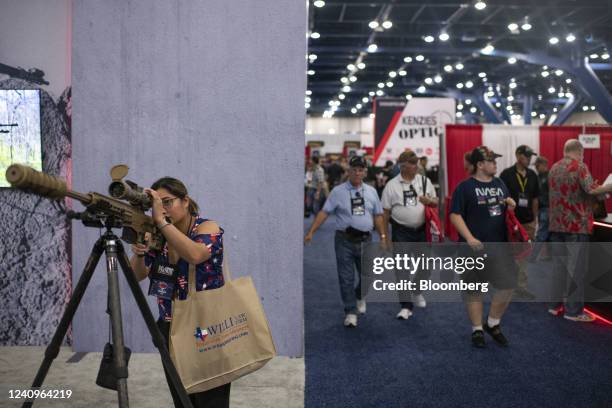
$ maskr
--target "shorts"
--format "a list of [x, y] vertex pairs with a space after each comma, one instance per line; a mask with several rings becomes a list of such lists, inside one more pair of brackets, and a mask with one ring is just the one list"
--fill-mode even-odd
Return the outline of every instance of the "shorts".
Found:
[[467, 283], [476, 283], [489, 282], [493, 288], [499, 290], [516, 289], [518, 282], [518, 267], [511, 250], [502, 244], [498, 243], [492, 246], [487, 247], [486, 243], [483, 251], [476, 252], [467, 247], [462, 246], [459, 252], [461, 256], [465, 256], [478, 257], [486, 255], [483, 269], [473, 269], [465, 272], [461, 275], [460, 279]]

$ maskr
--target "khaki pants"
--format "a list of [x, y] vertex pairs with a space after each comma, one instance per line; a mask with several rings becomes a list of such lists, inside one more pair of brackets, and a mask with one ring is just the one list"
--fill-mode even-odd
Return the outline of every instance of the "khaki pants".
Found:
[[[518, 262], [519, 267], [518, 278], [518, 287], [522, 289], [527, 289], [528, 283], [527, 269], [528, 265], [528, 257], [525, 257]], [[522, 224], [525, 229], [531, 241], [534, 241], [536, 230], [536, 221], [531, 221], [533, 222]]]

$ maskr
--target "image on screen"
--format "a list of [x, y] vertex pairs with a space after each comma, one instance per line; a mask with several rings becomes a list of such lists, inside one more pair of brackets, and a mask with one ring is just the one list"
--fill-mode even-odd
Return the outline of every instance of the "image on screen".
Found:
[[5, 177], [6, 169], [12, 164], [17, 163], [27, 165], [42, 171], [41, 139], [40, 100], [40, 90], [0, 90], [0, 187], [10, 187]]

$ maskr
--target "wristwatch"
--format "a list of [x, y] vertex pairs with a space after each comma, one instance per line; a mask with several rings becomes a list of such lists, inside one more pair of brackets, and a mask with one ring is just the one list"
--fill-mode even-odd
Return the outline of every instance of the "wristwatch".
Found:
[[164, 220], [163, 224], [159, 225], [157, 225], [159, 231], [160, 229], [160, 232], [163, 228], [169, 225], [171, 225], [171, 223], [166, 220]]

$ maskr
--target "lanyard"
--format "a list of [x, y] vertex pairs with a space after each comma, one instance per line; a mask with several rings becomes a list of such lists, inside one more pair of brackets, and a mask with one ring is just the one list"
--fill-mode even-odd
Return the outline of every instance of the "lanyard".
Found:
[[525, 193], [525, 189], [528, 182], [528, 176], [525, 177], [524, 181], [522, 180], [521, 175], [517, 172], [516, 171], [516, 176], [519, 183], [519, 187], [521, 188], [521, 192], [524, 193]]

